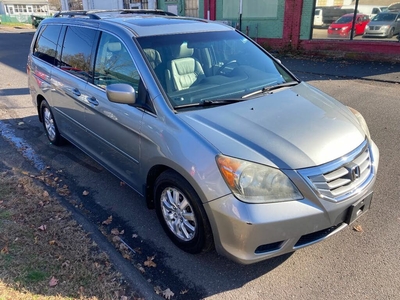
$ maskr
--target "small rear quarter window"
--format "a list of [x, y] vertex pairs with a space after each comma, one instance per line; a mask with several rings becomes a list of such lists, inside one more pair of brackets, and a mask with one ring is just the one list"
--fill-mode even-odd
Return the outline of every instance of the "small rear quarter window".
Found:
[[41, 32], [34, 46], [33, 55], [53, 65], [56, 65], [57, 49], [57, 45], [62, 26], [58, 25], [47, 25]]

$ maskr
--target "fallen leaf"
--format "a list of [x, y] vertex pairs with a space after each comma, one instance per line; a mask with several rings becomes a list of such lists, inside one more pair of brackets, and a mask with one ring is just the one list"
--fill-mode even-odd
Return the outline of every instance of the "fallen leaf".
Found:
[[131, 258], [129, 254], [130, 253], [125, 253], [122, 255], [124, 259], [130, 260]]
[[132, 238], [137, 238], [139, 236], [136, 234], [132, 234]]
[[155, 257], [156, 256], [151, 256], [153, 257], [147, 257], [147, 261], [144, 262], [144, 265], [148, 267], [153, 267], [155, 268], [157, 266], [155, 262], [153, 261]]
[[5, 254], [9, 253], [8, 246], [7, 245], [3, 247], [0, 251], [1, 254]]
[[71, 193], [70, 192], [67, 185], [64, 185], [63, 187], [56, 189], [57, 193], [61, 196], [67, 196]]
[[111, 231], [111, 234], [115, 235], [119, 235], [120, 233], [118, 229], [117, 228], [113, 228]]
[[121, 181], [120, 184], [121, 187], [125, 186], [127, 184], [125, 182]]
[[118, 233], [121, 235], [125, 234], [124, 233], [124, 230], [122, 230]]
[[119, 250], [121, 251], [125, 251], [128, 250], [128, 247], [123, 243], [122, 242], [119, 246]]
[[57, 280], [54, 276], [50, 279], [49, 284], [49, 286], [52, 287], [56, 286], [58, 283], [58, 278]]
[[362, 226], [361, 225], [357, 225], [353, 227], [353, 231], [354, 230], [358, 232], [363, 232]]
[[113, 242], [115, 243], [119, 243], [121, 239], [120, 238], [119, 236], [114, 236], [112, 239]]
[[102, 224], [107, 225], [111, 224], [112, 222], [112, 216], [110, 216], [106, 219], [108, 220], [103, 221]]
[[145, 273], [145, 269], [141, 266], [137, 268], [139, 269], [139, 270], [142, 274]]
[[24, 125], [24, 122], [20, 122], [19, 121], [18, 126], [20, 126]]
[[183, 295], [185, 294], [190, 290], [186, 289], [184, 290], [183, 290], [179, 293]]
[[64, 268], [65, 268], [69, 267], [70, 263], [70, 261], [69, 260], [65, 260], [67, 261], [63, 262], [61, 266]]
[[43, 192], [43, 197], [47, 198], [48, 196], [49, 198], [49, 193], [46, 191]]
[[48, 244], [53, 245], [57, 245], [57, 241], [56, 240], [52, 240], [48, 242], [50, 243]]
[[157, 293], [155, 294], [159, 294], [158, 295], [162, 293], [163, 291], [159, 286], [155, 286], [154, 289], [154, 291]]
[[89, 191], [85, 190], [84, 190], [82, 194], [84, 196], [85, 196], [89, 195]]
[[47, 227], [46, 225], [42, 225], [38, 227], [39, 230], [44, 231], [48, 228]]
[[169, 299], [174, 296], [174, 294], [168, 287], [167, 289], [162, 292], [164, 293], [162, 293], [165, 299]]
[[140, 247], [136, 247], [135, 249], [134, 247], [134, 251], [139, 254], [142, 254], [141, 248]]

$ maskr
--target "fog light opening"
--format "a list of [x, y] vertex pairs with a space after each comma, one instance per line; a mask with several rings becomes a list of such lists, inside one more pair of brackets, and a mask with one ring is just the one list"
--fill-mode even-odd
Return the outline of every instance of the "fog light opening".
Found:
[[261, 245], [255, 250], [255, 254], [261, 254], [269, 252], [276, 251], [280, 249], [283, 243], [283, 241], [279, 241], [281, 242], [277, 242], [268, 244]]

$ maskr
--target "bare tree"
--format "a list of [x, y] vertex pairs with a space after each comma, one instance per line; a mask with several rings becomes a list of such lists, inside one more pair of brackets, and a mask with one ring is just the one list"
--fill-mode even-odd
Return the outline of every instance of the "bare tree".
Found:
[[59, 10], [57, 11], [61, 10], [61, 1], [59, 0], [48, 0], [49, 6], [51, 10]]

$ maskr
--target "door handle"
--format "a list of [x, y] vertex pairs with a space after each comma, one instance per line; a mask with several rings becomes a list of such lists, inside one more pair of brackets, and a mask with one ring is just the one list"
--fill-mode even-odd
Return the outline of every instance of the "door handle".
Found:
[[73, 94], [79, 97], [80, 95], [81, 97], [81, 92], [78, 90], [80, 89], [74, 88], [72, 92], [73, 92]]
[[99, 104], [99, 103], [96, 98], [92, 96], [93, 97], [88, 97], [88, 99], [89, 103], [95, 106], [98, 106]]

